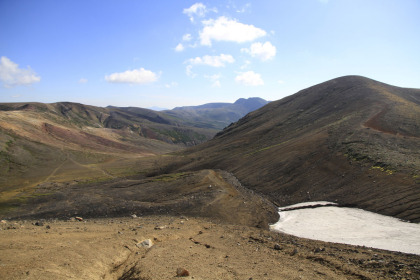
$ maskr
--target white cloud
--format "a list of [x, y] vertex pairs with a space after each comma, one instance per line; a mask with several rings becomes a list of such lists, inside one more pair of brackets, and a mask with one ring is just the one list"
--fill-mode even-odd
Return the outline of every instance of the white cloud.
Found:
[[237, 9], [236, 12], [239, 13], [244, 13], [248, 11], [251, 7], [251, 3], [248, 3], [244, 5], [241, 9]]
[[221, 86], [221, 84], [219, 80], [217, 80], [212, 83], [212, 87], [215, 87], [220, 88]]
[[242, 66], [239, 68], [243, 70], [249, 67], [250, 64], [251, 66], [251, 61], [247, 60], [246, 60]]
[[167, 88], [171, 88], [179, 86], [178, 85], [178, 83], [176, 82], [172, 82], [169, 84], [165, 84], [164, 87]]
[[236, 76], [235, 81], [240, 84], [247, 86], [255, 86], [264, 85], [264, 81], [262, 80], [261, 75], [252, 71], [246, 71], [248, 72], [244, 72]]
[[19, 68], [19, 65], [15, 63], [8, 58], [3, 55], [0, 59], [0, 79], [4, 84], [5, 87], [11, 87], [21, 85], [29, 85], [36, 82], [39, 82], [41, 79], [29, 66], [25, 69]]
[[220, 80], [221, 76], [220, 74], [216, 74], [212, 75], [205, 75], [204, 77], [208, 79], [212, 82], [212, 87], [216, 87], [220, 88], [221, 86]]
[[81, 78], [78, 82], [81, 84], [84, 84], [88, 82], [89, 81], [85, 78]]
[[184, 44], [179, 43], [175, 48], [175, 51], [180, 52], [181, 52], [186, 48], [182, 45]]
[[182, 38], [183, 41], [191, 41], [192, 37], [192, 35], [190, 34], [184, 34]]
[[[204, 17], [207, 12], [209, 11], [207, 8], [203, 3], [195, 3], [191, 7], [183, 9], [183, 13], [189, 16], [191, 22], [194, 22], [194, 16], [200, 17]], [[209, 10], [217, 12], [217, 10], [215, 9]]]
[[263, 30], [252, 25], [245, 24], [241, 23], [236, 20], [232, 20], [222, 16], [215, 20], [213, 19], [203, 21], [204, 27], [199, 33], [200, 41], [201, 45], [211, 46], [212, 40], [219, 41], [228, 41], [240, 43], [252, 41], [258, 38], [265, 36], [267, 32]]
[[276, 54], [276, 47], [271, 44], [271, 43], [267, 41], [263, 44], [259, 42], [255, 43], [252, 44], [249, 49], [245, 48], [241, 49], [241, 52], [249, 53], [252, 57], [257, 57], [263, 61], [269, 60], [273, 58]]
[[280, 84], [284, 84], [284, 81], [282, 80], [278, 80], [279, 85]]
[[186, 75], [193, 78], [197, 76], [196, 75], [195, 72], [194, 74], [192, 70], [193, 66], [191, 65], [187, 65], [186, 70]]
[[116, 73], [114, 73], [110, 75], [105, 76], [105, 80], [112, 83], [121, 83], [140, 84], [144, 84], [151, 83], [157, 81], [158, 77], [158, 75], [151, 71], [143, 68], [139, 68], [141, 69], [128, 70], [124, 72]]
[[235, 62], [235, 59], [230, 55], [222, 54], [218, 56], [212, 56], [206, 55], [202, 57], [198, 57], [189, 59], [187, 62], [191, 65], [206, 65], [214, 67], [224, 67], [226, 63], [231, 63]]

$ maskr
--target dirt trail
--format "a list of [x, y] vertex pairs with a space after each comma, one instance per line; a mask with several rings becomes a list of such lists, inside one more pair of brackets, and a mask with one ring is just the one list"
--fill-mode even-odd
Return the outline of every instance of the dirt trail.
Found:
[[420, 138], [415, 136], [403, 134], [399, 132], [391, 131], [381, 128], [380, 124], [381, 120], [386, 114], [390, 109], [390, 107], [388, 106], [383, 106], [381, 109], [365, 122], [362, 124], [362, 128], [368, 128], [373, 130], [374, 131], [378, 132], [406, 138], [418, 139]]
[[102, 173], [106, 176], [110, 178], [116, 178], [116, 177], [112, 175], [103, 169], [101, 168], [96, 164], [82, 164], [73, 159], [74, 158], [69, 157], [68, 159], [76, 165], [81, 167], [84, 168], [93, 170], [98, 171]]

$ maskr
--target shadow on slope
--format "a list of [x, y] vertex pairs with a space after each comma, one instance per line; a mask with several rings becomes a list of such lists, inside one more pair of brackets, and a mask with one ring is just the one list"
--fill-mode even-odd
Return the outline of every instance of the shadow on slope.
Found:
[[224, 223], [238, 224], [259, 227], [267, 229], [269, 224], [277, 221], [278, 215], [276, 207], [265, 199], [242, 187], [235, 177], [225, 171], [203, 170], [198, 172], [187, 172], [170, 174], [154, 177], [146, 177], [138, 179], [121, 179], [81, 184], [77, 183], [51, 183], [47, 182], [38, 186], [33, 196], [20, 205], [19, 209], [8, 213], [9, 218], [55, 218], [66, 219], [76, 216], [81, 216], [85, 218], [128, 216], [134, 214], [138, 216], [151, 215], [169, 215], [173, 216], [184, 215], [198, 217], [208, 217]]

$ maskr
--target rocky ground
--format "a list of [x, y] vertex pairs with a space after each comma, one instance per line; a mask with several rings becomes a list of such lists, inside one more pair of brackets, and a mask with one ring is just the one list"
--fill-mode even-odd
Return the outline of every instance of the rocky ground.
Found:
[[277, 221], [278, 216], [276, 207], [259, 194], [247, 189], [230, 173], [219, 170], [202, 170], [195, 172], [186, 172], [154, 176], [75, 184], [44, 183], [38, 186], [30, 198], [26, 198], [22, 204], [2, 216], [0, 226], [0, 279], [170, 279], [179, 276], [188, 279], [420, 279], [420, 256], [309, 240], [269, 231], [268, 225]]
[[208, 219], [162, 216], [135, 217], [82, 220], [71, 219], [64, 221], [60, 220], [2, 221], [0, 227], [0, 279], [170, 279], [180, 277], [187, 279], [420, 279], [420, 256], [402, 254], [366, 248], [307, 240], [252, 227], [215, 223]]

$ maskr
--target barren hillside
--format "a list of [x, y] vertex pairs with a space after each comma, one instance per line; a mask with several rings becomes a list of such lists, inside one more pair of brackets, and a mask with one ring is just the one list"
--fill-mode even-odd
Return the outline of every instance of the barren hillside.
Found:
[[226, 128], [210, 141], [190, 149], [182, 154], [188, 158], [184, 161], [173, 165], [173, 169], [192, 170], [207, 168], [217, 168], [230, 171], [243, 183], [252, 189], [267, 196], [278, 205], [282, 206], [305, 201], [327, 200], [413, 221], [420, 221], [420, 127], [420, 90], [399, 88], [358, 76], [345, 76], [303, 90], [291, 96], [271, 103], [256, 111], [252, 112], [237, 122]]

